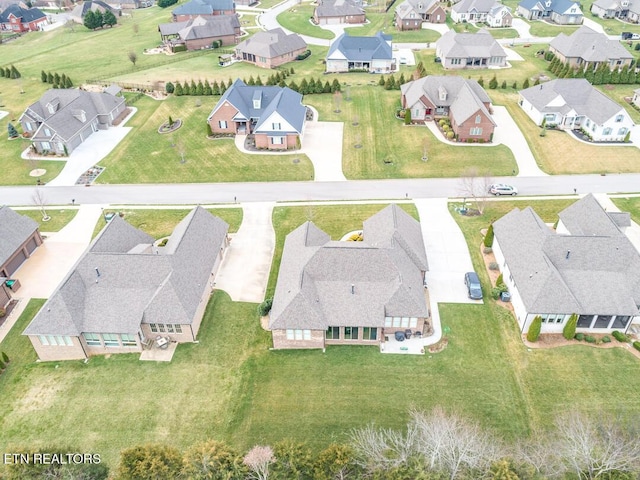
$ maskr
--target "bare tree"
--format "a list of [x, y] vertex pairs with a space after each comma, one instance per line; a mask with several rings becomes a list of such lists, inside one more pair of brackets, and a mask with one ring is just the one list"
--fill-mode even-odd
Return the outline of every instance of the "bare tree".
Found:
[[47, 204], [46, 199], [42, 191], [38, 188], [36, 188], [32, 196], [33, 201], [35, 205], [39, 207], [42, 215], [42, 221], [46, 222], [52, 218], [46, 212], [45, 208]]
[[175, 144], [178, 152], [180, 156], [180, 163], [185, 165], [186, 161], [185, 157], [186, 153], [186, 150], [184, 142], [180, 138]]
[[460, 195], [466, 198], [472, 198], [479, 213], [483, 214], [485, 208], [488, 195], [488, 191], [492, 181], [490, 172], [481, 173], [476, 167], [468, 167], [462, 174], [460, 180]]
[[423, 141], [423, 152], [422, 161], [426, 162], [428, 159], [428, 152], [430, 144], [428, 137], [425, 136], [424, 140]]
[[132, 29], [134, 33], [134, 35], [137, 35], [139, 31], [139, 25], [137, 23], [133, 23], [132, 25]]
[[72, 20], [67, 20], [63, 27], [67, 28], [71, 33], [75, 32], [75, 28], [76, 24], [77, 23]]
[[551, 443], [548, 434], [533, 433], [526, 442], [519, 442], [515, 447], [514, 458], [530, 466], [535, 470], [536, 474], [542, 478], [556, 478], [561, 476], [566, 469], [561, 463], [559, 458], [554, 449], [549, 447]]
[[334, 111], [334, 113], [340, 113], [341, 111], [340, 106], [341, 108], [342, 95], [340, 91], [336, 91], [333, 95]]
[[267, 480], [269, 476], [269, 468], [271, 464], [275, 462], [275, 457], [272, 448], [268, 446], [255, 446], [244, 457], [243, 462], [250, 470], [250, 476], [249, 478], [257, 480]]
[[134, 66], [135, 67], [137, 60], [137, 54], [133, 51], [129, 51], [128, 54], [128, 58], [132, 63]]
[[622, 429], [618, 423], [610, 419], [602, 419], [595, 421], [577, 413], [573, 412], [558, 419], [556, 423], [558, 431], [558, 438], [554, 449], [569, 469], [582, 479], [596, 479], [615, 471], [634, 473], [640, 472], [640, 438]]

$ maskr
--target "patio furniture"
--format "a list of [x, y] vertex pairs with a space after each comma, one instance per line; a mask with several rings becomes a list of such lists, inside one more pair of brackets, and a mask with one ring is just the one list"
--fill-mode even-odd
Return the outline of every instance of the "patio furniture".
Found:
[[158, 336], [156, 339], [156, 344], [158, 348], [163, 349], [167, 349], [169, 344], [169, 339], [168, 337]]

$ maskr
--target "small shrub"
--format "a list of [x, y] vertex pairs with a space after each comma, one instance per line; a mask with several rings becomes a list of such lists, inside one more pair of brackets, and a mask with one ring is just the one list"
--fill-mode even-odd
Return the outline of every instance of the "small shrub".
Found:
[[611, 341], [610, 337], [608, 336], [604, 336], [602, 339], [602, 343], [610, 343]]
[[168, 238], [165, 238], [159, 242], [158, 246], [161, 247], [165, 247], [168, 241]]
[[502, 273], [497, 277], [496, 282], [496, 284], [497, 286], [504, 285], [503, 275]]
[[446, 136], [449, 140], [453, 139], [455, 135], [453, 131], [448, 131], [447, 133], [446, 131]]
[[596, 343], [596, 341], [595, 337], [588, 335], [587, 334], [584, 338], [586, 342], [591, 343]]
[[530, 342], [536, 342], [540, 334], [542, 322], [542, 318], [538, 314], [534, 319], [528, 330], [527, 335], [527, 340]]
[[499, 266], [497, 262], [490, 262], [488, 268], [491, 270], [495, 270], [493, 271], [499, 270]]
[[572, 314], [567, 323], [563, 329], [563, 335], [565, 339], [570, 340], [575, 337], [578, 317], [577, 314]]
[[640, 341], [635, 341], [634, 343], [633, 341], [633, 346], [636, 350], [640, 351]]
[[582, 333], [577, 333], [574, 338], [579, 341], [583, 341], [585, 339], [585, 335]]
[[4, 363], [9, 363], [9, 358], [5, 352], [2, 352], [2, 359]]
[[4, 308], [0, 307], [0, 318], [4, 317], [6, 314], [6, 310]]
[[623, 333], [619, 331], [613, 331], [612, 334], [613, 337], [620, 342], [621, 342], [625, 343], [629, 341], [628, 336]]
[[487, 247], [491, 247], [493, 243], [494, 237], [494, 235], [493, 224], [490, 224], [485, 235], [484, 240], [484, 245]]
[[273, 298], [268, 298], [258, 306], [258, 313], [260, 316], [264, 316], [268, 314], [270, 311], [272, 306], [273, 300]]
[[502, 292], [502, 289], [498, 287], [494, 287], [491, 291], [491, 295], [492, 299], [497, 300], [499, 299]]
[[0, 359], [0, 371], [4, 370], [5, 366], [5, 365]]

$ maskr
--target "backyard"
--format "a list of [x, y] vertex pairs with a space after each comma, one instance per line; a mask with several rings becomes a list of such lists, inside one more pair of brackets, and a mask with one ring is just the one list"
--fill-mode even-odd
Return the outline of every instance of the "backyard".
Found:
[[[65, 445], [101, 454], [104, 461], [114, 468], [121, 448], [151, 442], [164, 442], [183, 448], [207, 438], [227, 440], [242, 450], [257, 443], [268, 444], [284, 438], [306, 441], [316, 449], [345, 440], [349, 429], [375, 422], [377, 426], [399, 428], [407, 421], [409, 408], [429, 409], [437, 405], [470, 416], [509, 440], [525, 437], [535, 430], [552, 427], [555, 415], [571, 410], [597, 415], [602, 410], [624, 419], [640, 414], [638, 402], [630, 402], [640, 387], [640, 362], [623, 349], [600, 350], [581, 345], [549, 350], [526, 350], [509, 312], [490, 301], [483, 305], [439, 305], [443, 326], [448, 328], [449, 346], [439, 354], [420, 356], [383, 355], [374, 347], [330, 347], [325, 351], [268, 351], [270, 336], [259, 327], [255, 304], [233, 303], [224, 292], [216, 292], [208, 307], [199, 335], [200, 344], [179, 345], [172, 363], [139, 362], [137, 354], [93, 358], [86, 364], [79, 361], [35, 363], [35, 355], [28, 339], [19, 335], [43, 301], [34, 301], [0, 347], [13, 360], [0, 378], [0, 420], [3, 430], [0, 449], [9, 451], [16, 446]], [[334, 238], [361, 227], [361, 221], [384, 205], [277, 208], [273, 216], [280, 251], [283, 235], [310, 217]], [[479, 253], [480, 229], [513, 207], [531, 204], [546, 222], [554, 221], [556, 212], [570, 204], [572, 200], [524, 202], [511, 200], [490, 202], [483, 217], [456, 217], [468, 240], [475, 266], [486, 286]], [[112, 428], [126, 423], [127, 429]], [[131, 379], [125, 389], [123, 378]]]

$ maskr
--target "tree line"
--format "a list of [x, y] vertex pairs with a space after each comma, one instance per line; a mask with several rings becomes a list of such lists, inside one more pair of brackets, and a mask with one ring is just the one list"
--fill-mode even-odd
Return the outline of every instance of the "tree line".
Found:
[[[411, 410], [406, 426], [401, 430], [381, 428], [371, 425], [348, 432], [343, 443], [334, 443], [317, 452], [305, 443], [286, 440], [270, 445], [257, 445], [243, 454], [223, 441], [209, 440], [194, 445], [182, 452], [174, 447], [162, 444], [139, 445], [122, 450], [116, 471], [110, 472], [104, 464], [59, 465], [7, 464], [6, 478], [25, 480], [38, 478], [98, 480], [109, 478], [121, 480], [191, 479], [196, 480], [428, 480], [538, 480], [547, 479], [580, 480], [634, 480], [640, 473], [640, 438], [637, 424], [616, 421], [601, 415], [596, 420], [574, 413], [565, 414], [555, 419], [554, 428], [544, 434], [534, 433], [526, 440], [509, 442], [475, 422], [460, 415], [436, 408], [430, 412]], [[39, 449], [43, 453], [74, 451], [61, 449]]]
[[611, 84], [640, 84], [640, 74], [638, 74], [633, 61], [631, 65], [624, 65], [623, 67], [611, 69], [607, 62], [601, 62], [597, 68], [571, 67], [568, 63], [564, 63], [556, 56], [552, 52], [547, 52], [544, 57], [549, 62], [547, 69], [559, 78], [583, 78], [589, 81], [592, 85]]
[[117, 18], [111, 10], [107, 10], [103, 13], [98, 10], [94, 11], [90, 10], [85, 14], [83, 23], [85, 27], [91, 30], [95, 30], [99, 28], [106, 26], [112, 27], [117, 24]]
[[53, 85], [53, 88], [73, 88], [73, 83], [70, 78], [64, 73], [61, 75], [57, 73], [47, 72], [43, 70], [41, 72], [41, 79], [42, 83], [48, 83]]
[[11, 67], [0, 67], [0, 77], [3, 77], [11, 79], [17, 79], [21, 77], [20, 73], [14, 65], [9, 66]]

